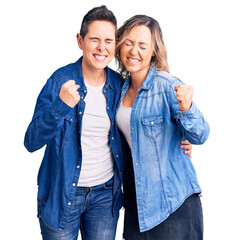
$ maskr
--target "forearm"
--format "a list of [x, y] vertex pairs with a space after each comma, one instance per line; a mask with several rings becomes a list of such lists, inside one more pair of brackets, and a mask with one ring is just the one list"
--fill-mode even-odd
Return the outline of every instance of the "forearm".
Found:
[[37, 112], [35, 112], [36, 117], [34, 118], [33, 119], [28, 128], [25, 135], [24, 144], [26, 148], [29, 152], [32, 152], [37, 150], [44, 146], [44, 145], [49, 143], [56, 135], [63, 125], [64, 119], [66, 115], [72, 108], [67, 105], [58, 97], [56, 97], [54, 101], [46, 108], [42, 111], [40, 115], [38, 116]]
[[196, 106], [194, 102], [193, 102], [191, 107], [189, 110], [185, 111], [178, 111], [177, 114], [177, 122], [182, 125], [183, 132], [185, 137], [185, 139], [189, 140], [190, 143], [195, 144], [203, 144], [207, 139], [209, 135], [210, 128], [208, 122], [205, 120], [203, 115]]

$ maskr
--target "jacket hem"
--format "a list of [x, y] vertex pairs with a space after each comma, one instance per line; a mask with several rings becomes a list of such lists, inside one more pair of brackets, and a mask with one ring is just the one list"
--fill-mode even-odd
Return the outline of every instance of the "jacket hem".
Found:
[[140, 229], [140, 232], [143, 232], [148, 231], [155, 227], [164, 221], [173, 213], [184, 203], [186, 199], [192, 195], [197, 193], [197, 195], [198, 193], [200, 197], [202, 192], [202, 191], [203, 190], [199, 189], [197, 190], [196, 190], [192, 192], [185, 196], [181, 202], [172, 210], [167, 213], [165, 217], [160, 220], [155, 223], [157, 224], [154, 224], [148, 227], [143, 227], [142, 229], [139, 225]]

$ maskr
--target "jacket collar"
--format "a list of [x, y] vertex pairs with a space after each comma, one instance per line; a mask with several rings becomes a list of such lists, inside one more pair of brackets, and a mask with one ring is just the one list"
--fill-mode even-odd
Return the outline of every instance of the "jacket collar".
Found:
[[[145, 79], [140, 89], [148, 90], [152, 88], [154, 78], [157, 71], [153, 66], [151, 66]], [[122, 88], [123, 89], [127, 90], [129, 87], [130, 83], [130, 79], [127, 79], [124, 83], [124, 84]]]
[[[80, 90], [82, 90], [86, 89], [85, 82], [84, 84], [84, 79], [82, 69], [82, 58], [84, 57], [80, 57], [74, 64], [73, 69], [73, 79], [75, 80], [76, 84], [79, 84], [80, 86]], [[113, 89], [115, 88], [113, 83], [114, 79], [112, 72], [111, 73], [110, 68], [106, 67], [105, 69], [106, 73], [106, 79], [105, 86], [111, 86], [109, 87]]]
[[154, 78], [157, 71], [153, 66], [151, 66], [145, 79], [141, 87], [141, 89], [148, 90], [152, 88]]

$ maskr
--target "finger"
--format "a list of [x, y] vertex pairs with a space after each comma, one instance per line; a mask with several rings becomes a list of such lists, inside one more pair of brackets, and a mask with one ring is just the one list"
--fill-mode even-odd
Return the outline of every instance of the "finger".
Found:
[[181, 141], [181, 144], [192, 144], [187, 140], [183, 140], [185, 141]]
[[189, 154], [189, 158], [192, 159], [192, 154]]
[[80, 86], [80, 85], [79, 85], [76, 84], [72, 85], [68, 88], [71, 89], [73, 91], [77, 91]]
[[188, 150], [186, 151], [191, 151], [192, 149], [192, 145], [181, 145], [180, 148], [183, 149]]
[[68, 88], [76, 83], [75, 82], [74, 80], [69, 80], [62, 85], [67, 88]]
[[176, 85], [174, 88], [175, 91], [177, 92], [180, 86], [181, 85]]
[[184, 151], [184, 154], [189, 155], [193, 154], [192, 153], [192, 151]]
[[72, 84], [69, 88], [69, 90], [76, 92], [77, 92], [77, 90], [81, 87], [79, 85], [75, 84], [73, 86]]

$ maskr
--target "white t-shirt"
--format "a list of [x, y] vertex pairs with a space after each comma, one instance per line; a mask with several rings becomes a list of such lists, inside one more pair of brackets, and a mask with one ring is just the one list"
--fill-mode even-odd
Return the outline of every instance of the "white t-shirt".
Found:
[[130, 122], [132, 107], [127, 107], [122, 104], [122, 100], [117, 110], [116, 115], [116, 120], [118, 127], [121, 131], [125, 137], [128, 143], [130, 148], [131, 148], [131, 143], [130, 126]]
[[90, 85], [86, 83], [87, 90], [87, 94], [85, 98], [86, 105], [82, 121], [81, 141], [82, 153], [82, 162], [81, 171], [78, 183], [78, 186], [86, 187], [90, 187], [105, 183], [114, 175], [114, 163], [111, 148], [109, 142], [109, 137], [111, 122], [108, 115], [106, 111], [106, 98], [102, 92], [104, 84], [100, 86], [96, 87]]

